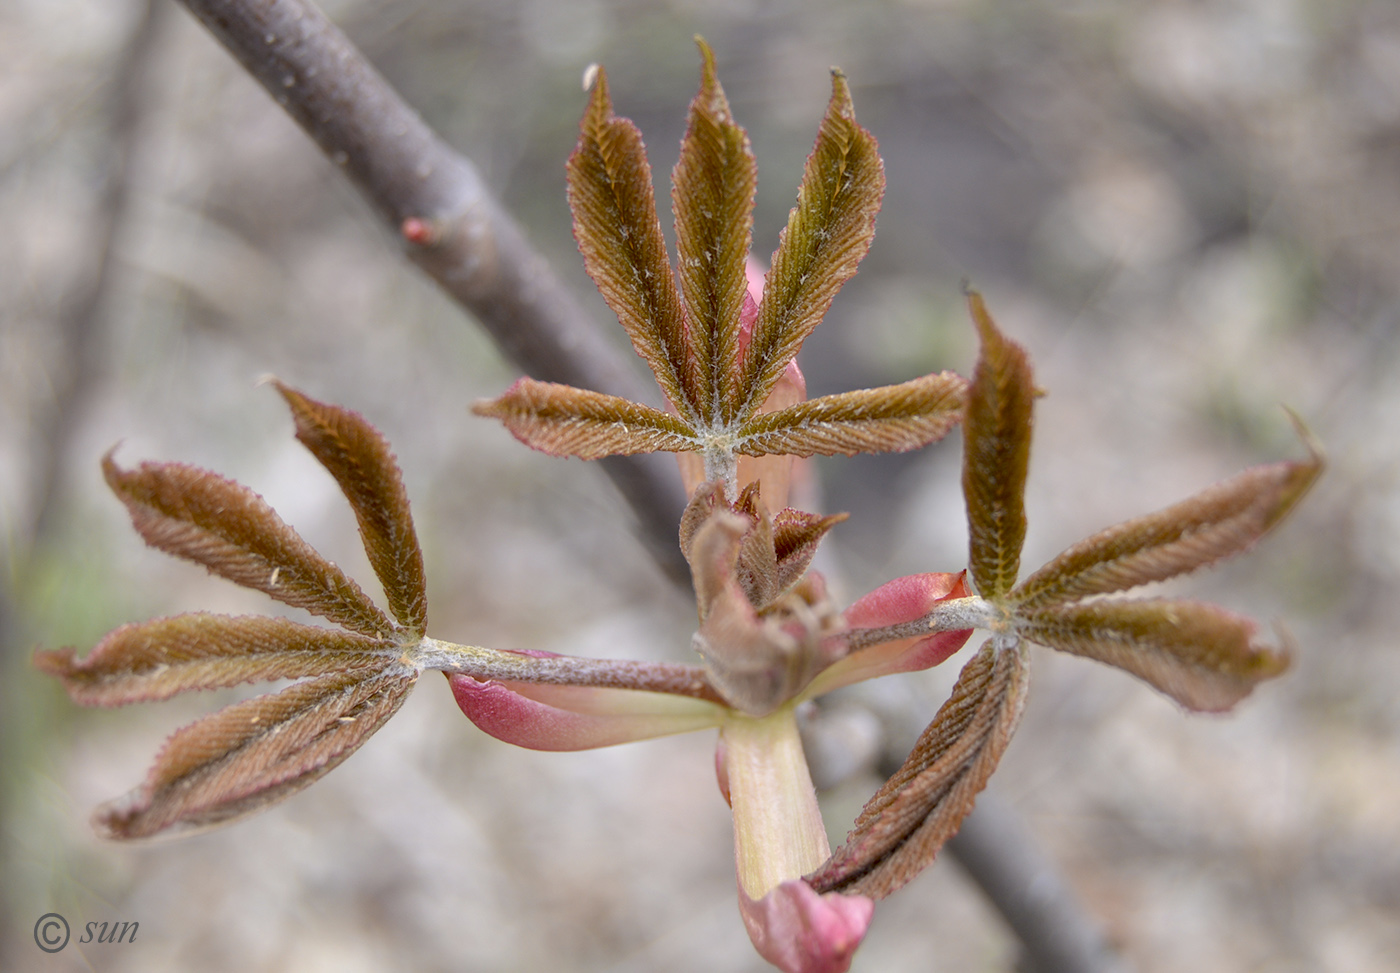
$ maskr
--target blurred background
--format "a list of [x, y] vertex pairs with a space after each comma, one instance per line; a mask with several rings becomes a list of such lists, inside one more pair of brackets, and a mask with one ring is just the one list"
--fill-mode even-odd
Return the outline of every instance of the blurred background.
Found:
[[[574, 251], [563, 185], [590, 61], [607, 65], [617, 108], [643, 129], [663, 201], [700, 63], [691, 36], [704, 33], [760, 163], [754, 251], [772, 252], [839, 64], [850, 77], [859, 118], [880, 140], [889, 186], [873, 250], [801, 355], [813, 396], [973, 365], [960, 279], [976, 283], [1005, 331], [1028, 346], [1042, 387], [1029, 489], [1028, 569], [1095, 529], [1175, 501], [1250, 464], [1302, 455], [1281, 405], [1296, 409], [1327, 447], [1331, 468], [1298, 513], [1248, 557], [1170, 587], [1286, 627], [1297, 666], [1225, 717], [1192, 717], [1121, 673], [1039, 649], [1028, 714], [992, 787], [1015, 807], [1133, 968], [1144, 971], [1389, 971], [1400, 967], [1400, 421], [1400, 11], [1390, 0], [781, 0], [342, 0], [326, 9], [446, 140], [469, 156], [601, 322], [613, 323]], [[165, 735], [239, 694], [211, 694], [123, 711], [80, 711], [27, 663], [36, 646], [89, 646], [114, 626], [183, 610], [277, 613], [280, 606], [143, 547], [101, 481], [98, 458], [182, 460], [214, 469], [256, 488], [322, 552], [372, 584], [348, 506], [292, 434], [279, 397], [254, 383], [265, 373], [366, 414], [396, 446], [428, 557], [433, 631], [452, 641], [618, 657], [686, 659], [695, 608], [651, 563], [611, 485], [587, 464], [535, 455], [467, 408], [517, 375], [467, 317], [401, 257], [400, 246], [303, 134], [182, 9], [127, 0], [9, 0], [0, 7], [0, 467], [4, 932], [4, 970], [762, 970], [736, 913], [729, 816], [713, 782], [711, 733], [580, 754], [530, 754], [488, 739], [463, 718], [435, 677], [346, 765], [286, 804], [220, 832], [139, 847], [100, 842], [86, 823], [93, 806], [138, 784]], [[916, 454], [819, 462], [826, 509], [853, 513], [831, 536], [827, 569], [843, 602], [896, 575], [965, 565], [958, 436]], [[955, 865], [944, 860], [880, 906], [855, 970], [1008, 971], [1016, 942]], [[899, 745], [864, 704], [926, 723], [956, 677], [961, 659], [829, 705], [856, 756]], [[837, 841], [879, 778], [857, 758], [822, 796]], [[53, 956], [35, 948], [33, 922], [47, 911], [67, 916], [75, 941]], [[78, 944], [84, 923], [139, 921], [137, 944]]]

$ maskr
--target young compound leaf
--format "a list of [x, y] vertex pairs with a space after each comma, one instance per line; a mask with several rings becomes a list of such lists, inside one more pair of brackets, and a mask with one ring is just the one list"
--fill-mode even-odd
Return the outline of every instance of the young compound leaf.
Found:
[[740, 320], [747, 288], [745, 265], [752, 237], [752, 213], [757, 176], [755, 162], [745, 130], [736, 123], [716, 75], [713, 51], [697, 36], [703, 60], [701, 88], [690, 106], [688, 127], [672, 177], [672, 201], [675, 217], [679, 280], [694, 373], [685, 377], [695, 412], [702, 422], [717, 421], [717, 400], [733, 400], [737, 395]]
[[523, 377], [496, 400], [478, 402], [472, 409], [476, 415], [499, 419], [515, 437], [531, 447], [553, 455], [594, 459], [609, 455], [626, 455], [656, 451], [689, 451], [699, 447], [693, 431], [682, 418], [623, 398]]
[[1025, 580], [1011, 595], [1024, 610], [1122, 590], [1186, 573], [1249, 549], [1296, 505], [1322, 471], [1324, 461], [1315, 449], [1307, 462], [1286, 462], [1254, 467], [1161, 511], [1110, 528], [1074, 545]]
[[309, 785], [348, 757], [402, 705], [417, 676], [415, 671], [396, 665], [374, 671], [337, 673], [299, 682], [280, 692], [232, 705], [173, 734], [141, 787], [123, 798], [100, 807], [93, 818], [103, 836], [121, 839], [145, 838], [169, 829], [198, 829], [216, 825], [261, 809]]
[[1256, 626], [1252, 621], [1210, 604], [1171, 600], [1097, 600], [1089, 603], [1047, 607], [1017, 615], [1017, 630], [1024, 638], [1070, 653], [1110, 664], [1138, 676], [1192, 711], [1224, 712], [1250, 693], [1257, 683], [1284, 673], [1290, 664], [1286, 653], [1255, 642]]
[[352, 505], [369, 560], [382, 585], [391, 611], [397, 620], [415, 635], [422, 635], [426, 624], [426, 582], [421, 548], [418, 543], [401, 474], [391, 450], [383, 436], [358, 413], [314, 400], [276, 381], [275, 386], [291, 408], [298, 438], [330, 472]]
[[832, 96], [807, 163], [797, 199], [772, 260], [752, 338], [743, 356], [738, 400], [724, 403], [724, 420], [745, 419], [759, 408], [804, 340], [820, 322], [843, 283], [854, 275], [874, 236], [874, 224], [884, 191], [884, 173], [875, 138], [855, 121], [854, 110], [845, 76], [834, 70]]
[[979, 293], [969, 292], [969, 306], [980, 335], [981, 351], [967, 396], [964, 418], [963, 488], [967, 506], [970, 540], [970, 571], [981, 597], [995, 600], [1011, 590], [1016, 581], [1026, 529], [1024, 494], [1030, 451], [1033, 401], [1035, 394], [1030, 363], [1024, 349], [1001, 334], [987, 312]]
[[164, 699], [187, 690], [221, 688], [254, 681], [297, 678], [372, 667], [381, 668], [398, 657], [402, 650], [396, 642], [314, 627], [279, 618], [190, 613], [120, 627], [104, 637], [85, 658], [79, 660], [72, 649], [40, 651], [33, 661], [39, 670], [61, 679], [71, 698], [81, 705], [111, 706]]
[[819, 893], [835, 890], [880, 899], [899, 889], [926, 867], [972, 809], [976, 797], [999, 762], [1020, 719], [1028, 683], [1028, 658], [1024, 647], [997, 651], [990, 639], [964, 668], [952, 693], [915, 746], [906, 762], [875, 794], [860, 813], [847, 840], [820, 869], [806, 878]]
[[656, 210], [651, 171], [639, 131], [629, 120], [614, 115], [604, 70], [598, 69], [590, 102], [580, 125], [580, 139], [567, 164], [567, 183], [575, 236], [588, 273], [627, 332], [638, 354], [647, 362], [668, 398], [684, 414], [692, 408], [684, 390], [685, 363], [693, 357], [687, 351], [679, 299]]
[[967, 382], [952, 372], [932, 374], [901, 384], [826, 396], [799, 403], [776, 412], [757, 414], [741, 425], [736, 451], [749, 455], [780, 454], [802, 456], [906, 451], [927, 445], [943, 437], [961, 419]]
[[376, 637], [392, 637], [396, 627], [348, 576], [309, 546], [254, 492], [214, 473], [182, 464], [143, 463], [137, 470], [124, 471], [117, 467], [110, 453], [103, 460], [103, 472], [110, 487], [128, 508], [134, 527], [150, 546], [203, 565], [210, 571], [246, 587], [257, 589], [284, 603], [313, 612], [361, 634]]

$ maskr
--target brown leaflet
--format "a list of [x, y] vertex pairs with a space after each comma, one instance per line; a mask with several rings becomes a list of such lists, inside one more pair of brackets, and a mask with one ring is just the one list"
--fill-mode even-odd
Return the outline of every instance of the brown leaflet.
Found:
[[1017, 615], [1016, 628], [1023, 637], [1066, 652], [1113, 665], [1139, 677], [1192, 711], [1225, 712], [1250, 693], [1256, 684], [1284, 673], [1291, 662], [1286, 652], [1256, 641], [1256, 625], [1250, 620], [1210, 604], [1172, 600], [1099, 600], [1084, 604], [1048, 607]]
[[210, 571], [246, 587], [257, 589], [284, 603], [313, 612], [361, 634], [377, 637], [392, 637], [396, 627], [348, 576], [309, 546], [253, 491], [208, 471], [182, 464], [143, 463], [137, 470], [125, 471], [116, 466], [109, 453], [103, 460], [103, 472], [110, 487], [128, 508], [134, 527], [150, 546], [204, 565]]
[[751, 525], [743, 535], [737, 555], [736, 576], [747, 597], [756, 610], [761, 610], [770, 604], [782, 591], [778, 581], [773, 522], [759, 495], [759, 484], [755, 482], [746, 486], [739, 498], [737, 510], [751, 519]]
[[[717, 497], [708, 515], [694, 530], [687, 556], [690, 564], [699, 617], [702, 624], [716, 603], [731, 592], [749, 604], [736, 578], [736, 566], [743, 538], [752, 524], [748, 518], [731, 510]], [[709, 504], [691, 502], [696, 508], [703, 509]]]
[[626, 455], [657, 451], [687, 451], [699, 448], [694, 432], [682, 418], [623, 398], [522, 377], [499, 398], [474, 404], [474, 414], [501, 420], [509, 431], [527, 445], [553, 455], [595, 459], [609, 455]]
[[1285, 462], [1254, 467], [1161, 511], [1109, 528], [1071, 547], [1024, 581], [1011, 595], [1024, 610], [1125, 589], [1185, 573], [1248, 550], [1295, 506], [1323, 470], [1323, 460], [1315, 449], [1307, 462]]
[[741, 425], [736, 451], [748, 455], [780, 454], [802, 456], [909, 451], [941, 439], [961, 418], [968, 383], [951, 371], [929, 375], [897, 385], [830, 395], [799, 403], [776, 412], [757, 414]]
[[697, 36], [703, 60], [701, 88], [690, 106], [688, 127], [672, 177], [672, 203], [675, 217], [679, 281], [691, 354], [687, 363], [696, 373], [685, 378], [696, 414], [703, 423], [716, 420], [715, 398], [729, 402], [737, 397], [740, 318], [747, 287], [745, 264], [752, 237], [752, 213], [758, 173], [746, 132], [736, 123], [715, 72], [714, 52]]
[[832, 527], [846, 519], [849, 515], [845, 513], [823, 516], [807, 513], [791, 508], [784, 508], [773, 519], [773, 531], [779, 590], [785, 590], [800, 579], [807, 569], [816, 553], [821, 540]]
[[838, 891], [881, 899], [900, 888], [931, 863], [939, 849], [956, 831], [999, 762], [1021, 717], [1028, 683], [1028, 659], [1024, 647], [997, 651], [990, 639], [964, 668], [954, 689], [899, 771], [880, 788], [861, 812], [845, 844], [807, 881], [819, 892]]
[[279, 618], [191, 613], [121, 627], [108, 634], [80, 661], [72, 649], [40, 651], [34, 658], [35, 668], [61, 679], [72, 700], [82, 705], [116, 706], [136, 702], [161, 700], [187, 690], [221, 688], [254, 681], [298, 678], [371, 667], [379, 668], [399, 657], [401, 650], [396, 642], [309, 626]]
[[184, 830], [208, 827], [259, 810], [309, 785], [348, 757], [402, 705], [416, 678], [416, 673], [396, 665], [370, 673], [338, 673], [299, 682], [278, 693], [236, 703], [177, 732], [168, 740], [142, 786], [125, 797], [101, 806], [94, 815], [94, 825], [106, 837], [122, 839], [145, 838], [171, 828]]
[[391, 612], [410, 632], [421, 636], [426, 626], [426, 583], [422, 552], [417, 539], [401, 472], [386, 439], [357, 412], [313, 400], [279, 382], [273, 383], [291, 408], [296, 426], [296, 436], [332, 474], [353, 507], [367, 555], [383, 587]]
[[685, 363], [689, 361], [678, 294], [657, 215], [651, 173], [639, 130], [627, 119], [614, 116], [605, 73], [600, 67], [580, 129], [580, 138], [567, 164], [567, 184], [576, 240], [588, 273], [627, 332], [638, 354], [647, 362], [670, 401], [684, 412], [690, 412], [690, 400], [685, 393]]
[[963, 488], [967, 506], [970, 540], [970, 570], [981, 597], [996, 600], [1015, 586], [1026, 529], [1024, 494], [1030, 451], [1034, 389], [1031, 367], [1025, 350], [1001, 334], [986, 310], [980, 294], [972, 290], [968, 295], [969, 307], [980, 335], [981, 349], [963, 416], [964, 434]]
[[691, 558], [694, 541], [698, 532], [709, 519], [717, 506], [723, 505], [727, 507], [724, 498], [724, 483], [720, 480], [701, 482], [697, 487], [682, 514], [679, 529], [679, 543], [683, 556], [693, 565]]
[[803, 342], [822, 319], [840, 287], [853, 275], [873, 240], [875, 220], [886, 184], [875, 138], [856, 123], [846, 78], [838, 71], [833, 71], [833, 93], [805, 169], [797, 200], [773, 257], [753, 335], [743, 358], [738, 399], [725, 403], [724, 420], [744, 419], [759, 408]]

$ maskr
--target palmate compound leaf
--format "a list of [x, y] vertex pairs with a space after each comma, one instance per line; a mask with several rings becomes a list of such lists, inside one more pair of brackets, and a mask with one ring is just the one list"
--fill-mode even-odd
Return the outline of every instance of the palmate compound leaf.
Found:
[[799, 403], [776, 412], [758, 414], [745, 421], [738, 432], [735, 451], [749, 455], [783, 454], [799, 456], [853, 454], [860, 452], [900, 452], [919, 448], [939, 440], [961, 420], [967, 386], [966, 380], [951, 372], [927, 375], [901, 384], [831, 395]]
[[1217, 712], [1228, 710], [1251, 692], [1256, 683], [1282, 674], [1290, 666], [1288, 654], [1257, 642], [1255, 623], [1211, 604], [1173, 600], [1095, 600], [1087, 603], [1053, 606], [1017, 613], [1016, 629], [1025, 638], [1059, 650], [1104, 662], [1132, 673], [1191, 710]]
[[651, 171], [639, 131], [630, 120], [615, 116], [608, 91], [606, 73], [598, 68], [588, 108], [581, 122], [579, 141], [567, 164], [568, 196], [574, 222], [574, 231], [586, 270], [628, 334], [638, 354], [647, 362], [668, 399], [682, 412], [690, 410], [690, 397], [686, 394], [687, 372], [694, 360], [685, 333], [679, 297], [656, 210]]
[[741, 313], [747, 291], [745, 261], [750, 249], [757, 170], [746, 132], [736, 123], [716, 74], [713, 51], [697, 36], [703, 62], [701, 88], [689, 107], [688, 126], [672, 176], [672, 197], [678, 256], [677, 268], [690, 351], [685, 379], [694, 414], [704, 422], [717, 421], [716, 404], [735, 401], [738, 394]]
[[128, 509], [134, 527], [150, 546], [206, 566], [210, 571], [246, 587], [257, 589], [284, 603], [311, 611], [360, 634], [381, 638], [393, 637], [396, 629], [393, 623], [340, 568], [323, 558], [293, 530], [253, 491], [211, 472], [183, 464], [146, 462], [134, 470], [121, 470], [107, 454], [102, 463], [107, 482]]
[[806, 879], [817, 892], [838, 891], [880, 899], [899, 889], [931, 863], [938, 851], [956, 831], [999, 762], [1021, 717], [1029, 674], [1026, 646], [998, 650], [990, 639], [965, 666], [952, 692], [898, 771], [867, 801], [844, 845]]
[[514, 436], [531, 447], [556, 456], [574, 456], [584, 459], [658, 451], [689, 451], [700, 447], [692, 428], [680, 417], [622, 398], [563, 385], [522, 378], [497, 399], [479, 402], [472, 407], [475, 414], [500, 420]]
[[320, 629], [282, 619], [195, 613], [123, 627], [111, 633], [82, 661], [71, 650], [39, 652], [35, 665], [63, 680], [73, 699], [83, 704], [110, 705], [159, 699], [190, 689], [224, 687], [255, 680], [303, 679], [280, 692], [235, 704], [174, 734], [139, 790], [99, 810], [96, 827], [112, 838], [140, 838], [168, 829], [203, 828], [251, 812], [301, 789], [343, 760], [396, 711], [417, 678], [418, 665], [409, 658], [420, 645], [425, 603], [421, 560], [399, 471], [384, 439], [358, 414], [316, 402], [279, 384], [297, 422], [298, 435], [341, 484], [357, 514], [370, 559], [381, 576], [396, 614], [409, 628], [398, 628], [341, 570], [317, 554], [252, 491], [209, 472], [177, 464], [147, 464], [126, 472], [104, 457], [104, 474], [148, 544], [206, 566], [213, 572], [344, 625], [350, 632]]
[[1029, 358], [1022, 347], [1004, 337], [988, 314], [980, 294], [971, 290], [968, 295], [969, 306], [980, 335], [981, 349], [963, 414], [964, 438], [963, 488], [967, 507], [970, 541], [969, 569], [980, 596], [995, 601], [1010, 591], [1016, 582], [1026, 530], [1024, 495], [1029, 459], [1035, 391]]
[[426, 627], [426, 581], [422, 554], [413, 524], [408, 497], [397, 462], [385, 438], [357, 412], [314, 400], [277, 381], [275, 386], [292, 409], [297, 437], [330, 472], [353, 507], [368, 558], [382, 585], [392, 614], [409, 632], [420, 636]]
[[82, 705], [112, 706], [163, 699], [188, 690], [222, 688], [249, 682], [324, 675], [335, 672], [380, 668], [400, 657], [403, 648], [395, 641], [309, 626], [280, 618], [192, 613], [119, 627], [104, 638], [80, 661], [72, 649], [40, 651], [33, 659], [38, 670], [60, 678], [72, 699]]
[[883, 167], [873, 135], [855, 122], [854, 109], [846, 79], [839, 71], [832, 71], [833, 93], [806, 166], [798, 197], [772, 258], [751, 340], [743, 353], [737, 399], [724, 402], [723, 417], [728, 422], [749, 417], [760, 407], [808, 335], [819, 324], [842, 285], [855, 274], [870, 245], [885, 186]]
[[333, 673], [299, 682], [277, 693], [254, 698], [225, 708], [175, 733], [163, 748], [143, 785], [125, 797], [99, 807], [93, 819], [103, 836], [122, 839], [144, 838], [169, 829], [184, 831], [209, 827], [254, 812], [309, 785], [348, 757], [402, 705], [417, 678], [417, 671], [395, 662], [372, 669]]
[[1011, 599], [1024, 611], [1126, 589], [1180, 575], [1246, 551], [1293, 509], [1321, 473], [1324, 465], [1319, 448], [1299, 426], [1311, 456], [1304, 462], [1291, 461], [1253, 467], [1168, 508], [1106, 529], [1073, 546], [1027, 578], [1011, 594]]

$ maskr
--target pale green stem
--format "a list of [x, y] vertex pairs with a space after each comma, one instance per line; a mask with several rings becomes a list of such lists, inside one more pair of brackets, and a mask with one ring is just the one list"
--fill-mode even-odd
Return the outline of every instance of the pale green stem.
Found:
[[820, 866], [831, 853], [795, 719], [795, 707], [788, 705], [761, 719], [734, 713], [720, 729], [735, 829], [737, 868], [742, 889], [750, 899], [758, 900], [782, 882], [799, 878]]
[[738, 458], [732, 448], [715, 446], [711, 445], [703, 451], [705, 481], [723, 480], [726, 501], [732, 504], [738, 499]]
[[404, 647], [405, 661], [419, 671], [430, 669], [470, 676], [479, 680], [511, 681], [541, 684], [586, 686], [640, 690], [686, 696], [718, 703], [724, 701], [711, 685], [703, 669], [697, 666], [626, 660], [605, 660], [564, 656], [536, 656], [441, 641], [425, 637]]
[[862, 628], [850, 630], [844, 636], [850, 651], [888, 642], [940, 632], [968, 629], [995, 629], [1006, 614], [1005, 610], [979, 597], [972, 596], [940, 602], [929, 614], [917, 619], [878, 628]]

